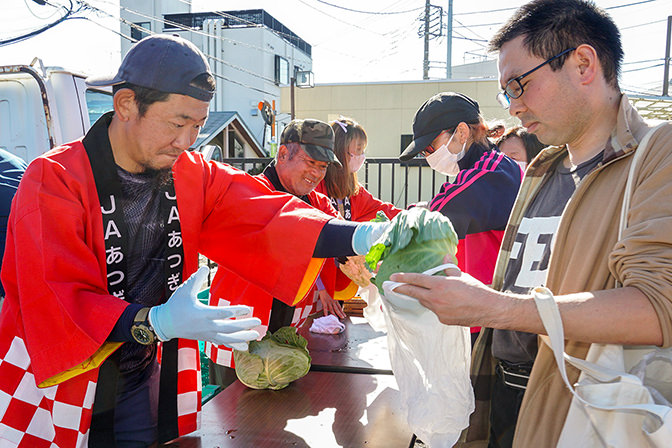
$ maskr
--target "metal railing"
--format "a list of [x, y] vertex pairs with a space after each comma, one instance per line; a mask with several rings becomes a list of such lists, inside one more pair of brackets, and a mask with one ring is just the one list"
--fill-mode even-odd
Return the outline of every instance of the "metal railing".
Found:
[[437, 193], [439, 186], [446, 181], [446, 177], [432, 170], [424, 158], [413, 159], [406, 162], [401, 162], [396, 158], [367, 158], [364, 167], [364, 179], [359, 180], [372, 195], [384, 201], [392, 203], [400, 208], [406, 208], [411, 204], [418, 202], [429, 201]]

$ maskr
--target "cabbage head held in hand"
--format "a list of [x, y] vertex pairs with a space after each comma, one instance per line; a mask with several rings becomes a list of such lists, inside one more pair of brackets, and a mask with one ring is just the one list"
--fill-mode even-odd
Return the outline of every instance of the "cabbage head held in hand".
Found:
[[449, 254], [454, 256], [457, 250], [458, 238], [449, 219], [439, 212], [434, 212], [425, 208], [415, 207], [399, 214], [391, 221], [391, 225], [375, 244], [371, 248], [366, 256], [366, 263], [373, 270], [380, 260], [383, 260], [373, 281], [383, 295], [382, 283], [389, 280], [391, 274], [399, 272], [409, 272], [420, 273], [442, 264], [445, 256]]
[[253, 341], [249, 343], [249, 351], [242, 351], [234, 350], [235, 371], [239, 380], [248, 387], [255, 389], [270, 389], [277, 390], [285, 388], [292, 382], [306, 375], [310, 369], [311, 358], [307, 349], [307, 340], [296, 333], [296, 327], [282, 327], [272, 334], [268, 333], [259, 341]]

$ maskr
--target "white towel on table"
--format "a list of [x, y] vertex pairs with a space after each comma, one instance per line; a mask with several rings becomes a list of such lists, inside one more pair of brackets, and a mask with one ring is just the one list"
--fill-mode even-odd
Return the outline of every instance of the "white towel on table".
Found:
[[337, 334], [341, 333], [345, 329], [345, 325], [334, 315], [330, 315], [332, 314], [326, 316], [315, 319], [312, 324], [309, 330], [314, 333]]

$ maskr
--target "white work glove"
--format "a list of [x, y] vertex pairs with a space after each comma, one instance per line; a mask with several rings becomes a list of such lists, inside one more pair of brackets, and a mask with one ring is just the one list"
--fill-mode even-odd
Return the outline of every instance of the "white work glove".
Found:
[[249, 341], [256, 340], [259, 336], [258, 332], [251, 329], [260, 325], [261, 321], [257, 318], [250, 318], [234, 320], [229, 318], [250, 314], [251, 310], [248, 306], [243, 305], [227, 306], [205, 306], [196, 298], [199, 289], [206, 279], [210, 268], [203, 266], [196, 271], [191, 277], [178, 287], [165, 304], [152, 307], [149, 312], [149, 321], [159, 340], [166, 341], [175, 338], [179, 338], [208, 341], [214, 344], [227, 346], [239, 350], [247, 350]]
[[352, 236], [352, 248], [357, 255], [366, 255], [372, 246], [382, 235], [390, 225], [389, 220], [384, 222], [363, 222], [358, 224]]

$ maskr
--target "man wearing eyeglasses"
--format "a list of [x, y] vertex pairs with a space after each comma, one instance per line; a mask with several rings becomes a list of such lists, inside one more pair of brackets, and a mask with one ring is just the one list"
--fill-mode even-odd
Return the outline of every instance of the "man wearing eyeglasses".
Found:
[[[481, 372], [474, 383], [478, 403], [491, 402], [491, 410], [479, 409], [472, 415], [466, 440], [490, 439], [490, 446], [550, 447], [558, 444], [572, 399], [560, 376], [551, 351], [546, 345], [537, 346], [537, 334], [545, 333], [529, 291], [542, 284], [554, 293], [564, 324], [567, 354], [585, 359], [590, 343], [672, 346], [672, 178], [672, 125], [661, 127], [650, 140], [646, 154], [633, 175], [635, 188], [623, 237], [617, 237], [622, 200], [633, 154], [650, 128], [619, 89], [618, 77], [623, 56], [619, 31], [611, 18], [594, 4], [581, 0], [535, 0], [520, 8], [491, 41], [491, 50], [498, 51], [501, 92], [497, 99], [548, 147], [529, 166], [505, 233], [491, 290], [465, 274], [450, 269], [446, 277], [430, 277], [417, 274], [396, 274], [391, 280], [412, 283], [396, 291], [416, 297], [446, 324], [492, 327], [492, 348], [485, 348], [490, 332], [483, 333], [473, 353], [492, 353], [497, 362], [495, 386], [490, 397], [480, 386], [490, 379]], [[577, 381], [578, 371], [568, 372], [570, 384]], [[484, 365], [476, 357], [471, 366]]]

